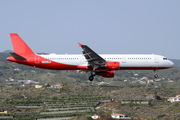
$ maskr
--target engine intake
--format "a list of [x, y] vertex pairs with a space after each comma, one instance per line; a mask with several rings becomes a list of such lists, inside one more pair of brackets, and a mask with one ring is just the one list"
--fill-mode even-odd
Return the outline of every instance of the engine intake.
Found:
[[107, 62], [106, 65], [107, 69], [112, 70], [119, 70], [120, 64], [119, 62]]

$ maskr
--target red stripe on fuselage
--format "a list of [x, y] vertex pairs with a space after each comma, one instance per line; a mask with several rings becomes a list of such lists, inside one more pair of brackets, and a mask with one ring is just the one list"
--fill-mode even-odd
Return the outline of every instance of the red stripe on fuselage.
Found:
[[[10, 61], [15, 62], [17, 63], [26, 65], [40, 68], [55, 70], [83, 70], [87, 69], [87, 66], [81, 66], [71, 65], [59, 63], [53, 61], [48, 59], [46, 59], [38, 55], [33, 55], [35, 56], [29, 56], [25, 58], [28, 60], [20, 60], [16, 59], [13, 57], [8, 57], [7, 60]], [[47, 63], [43, 63], [42, 61], [47, 61]]]

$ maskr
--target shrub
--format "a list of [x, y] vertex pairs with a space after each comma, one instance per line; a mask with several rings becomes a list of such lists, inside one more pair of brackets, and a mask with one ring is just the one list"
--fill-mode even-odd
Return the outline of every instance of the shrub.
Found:
[[158, 115], [157, 119], [158, 117], [158, 119], [163, 117], [167, 115], [162, 114], [164, 115]]
[[59, 99], [58, 98], [57, 96], [54, 96], [50, 99], [55, 100]]

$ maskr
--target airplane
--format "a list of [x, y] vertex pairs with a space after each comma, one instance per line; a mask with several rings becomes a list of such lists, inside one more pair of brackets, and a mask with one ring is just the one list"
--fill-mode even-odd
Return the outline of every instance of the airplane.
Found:
[[154, 70], [154, 77], [157, 78], [158, 76], [156, 72], [156, 70], [167, 69], [173, 67], [174, 63], [163, 56], [154, 54], [98, 54], [86, 45], [79, 43], [78, 42], [79, 46], [83, 49], [82, 54], [68, 54], [62, 55], [51, 53], [53, 54], [47, 54], [43, 53], [39, 54], [35, 54], [20, 37], [17, 33], [10, 33], [10, 35], [14, 51], [14, 52], [9, 53], [13, 56], [7, 58], [8, 61], [16, 62], [17, 63], [26, 65], [39, 68], [55, 70], [73, 70], [90, 71], [92, 75], [90, 75], [88, 80], [93, 81], [95, 75], [99, 75], [103, 77], [110, 78], [114, 77], [114, 71], [119, 70]]

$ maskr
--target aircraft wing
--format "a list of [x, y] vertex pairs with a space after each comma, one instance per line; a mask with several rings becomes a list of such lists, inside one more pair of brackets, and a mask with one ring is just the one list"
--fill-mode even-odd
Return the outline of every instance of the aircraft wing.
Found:
[[84, 50], [82, 52], [88, 62], [89, 66], [93, 66], [94, 68], [92, 69], [96, 69], [99, 65], [100, 66], [102, 67], [106, 65], [106, 60], [104, 59], [96, 53], [90, 48], [86, 45], [83, 45], [79, 43], [79, 46]]

